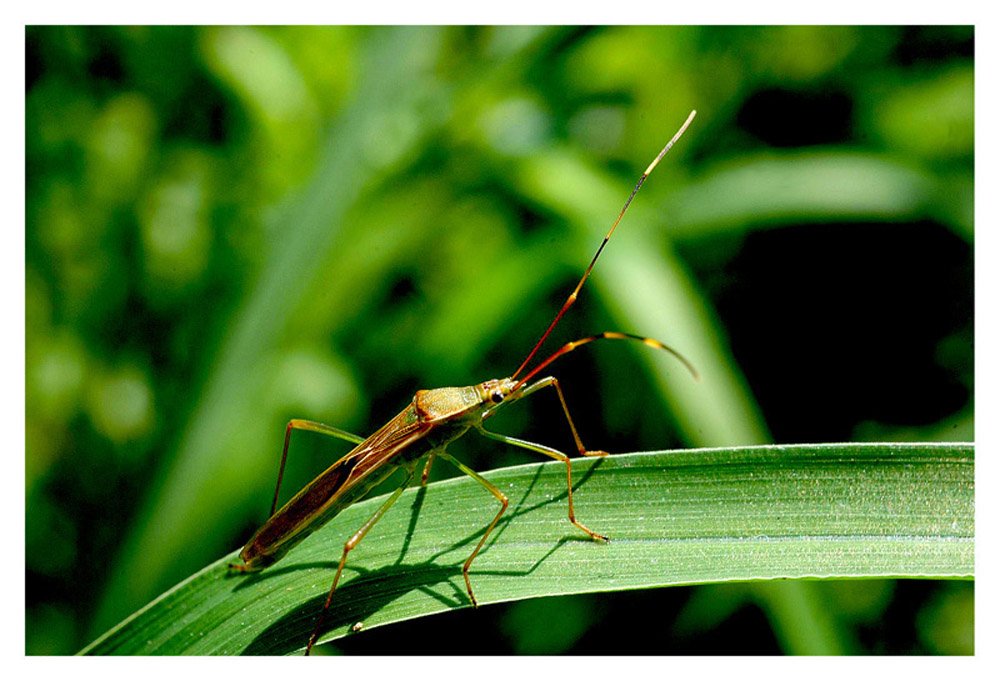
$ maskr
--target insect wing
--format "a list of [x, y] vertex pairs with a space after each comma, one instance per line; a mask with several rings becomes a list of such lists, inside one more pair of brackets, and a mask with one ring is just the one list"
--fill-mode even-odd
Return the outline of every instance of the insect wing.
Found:
[[395, 455], [406, 449], [425, 436], [431, 429], [431, 425], [419, 421], [412, 405], [409, 406], [332, 466], [328, 471], [341, 466], [349, 466], [349, 472], [343, 483], [345, 487], [352, 485], [364, 478], [369, 472], [389, 463]]
[[266, 554], [266, 564], [273, 563], [326, 522], [364, 495], [369, 490], [394, 471], [393, 458], [421, 439], [431, 430], [431, 426], [419, 421], [411, 404], [383, 427], [328, 468], [277, 511], [258, 531], [243, 550], [244, 561], [256, 554]]

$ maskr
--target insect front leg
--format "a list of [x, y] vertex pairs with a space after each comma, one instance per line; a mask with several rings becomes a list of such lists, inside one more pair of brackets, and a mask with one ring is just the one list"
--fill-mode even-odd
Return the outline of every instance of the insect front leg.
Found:
[[565, 454], [553, 448], [512, 437], [488, 431], [480, 425], [476, 428], [485, 436], [507, 444], [520, 447], [540, 453], [565, 463], [567, 472], [569, 518], [571, 523], [592, 537], [597, 540], [608, 541], [608, 537], [594, 532], [576, 520], [573, 502], [573, 496], [571, 464], [570, 458]]
[[402, 484], [354, 534], [346, 543], [331, 587], [313, 633], [308, 642], [305, 654], [309, 655], [319, 635], [324, 619], [332, 600], [333, 594], [336, 589], [349, 553], [364, 537], [374, 525], [389, 509], [396, 501], [415, 476], [416, 466], [412, 464], [406, 468], [407, 474]]
[[[607, 452], [600, 450], [587, 450], [584, 446], [569, 412], [566, 400], [559, 384], [556, 378], [551, 376], [542, 379], [527, 387], [522, 392], [521, 397], [527, 396], [543, 388], [551, 386], [555, 388], [565, 416], [579, 453], [583, 456], [606, 456]], [[551, 452], [542, 452], [551, 456]]]
[[501, 508], [491, 523], [487, 528], [478, 544], [463, 566], [463, 575], [471, 601], [474, 607], [479, 607], [474, 596], [469, 576], [470, 565], [481, 549], [502, 515], [508, 507], [508, 498], [495, 486], [478, 473], [452, 457], [442, 450], [438, 452], [439, 456], [447, 460], [461, 471], [471, 477], [492, 494], [501, 502]]
[[291, 434], [293, 430], [303, 430], [315, 432], [345, 440], [354, 444], [359, 444], [365, 439], [338, 428], [326, 425], [318, 422], [301, 419], [293, 419], [287, 424], [276, 488], [269, 517], [274, 515], [276, 509], [288, 452]]

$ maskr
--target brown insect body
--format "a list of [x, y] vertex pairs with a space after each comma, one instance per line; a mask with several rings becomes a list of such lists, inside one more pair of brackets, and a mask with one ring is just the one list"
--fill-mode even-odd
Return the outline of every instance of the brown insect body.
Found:
[[259, 571], [273, 564], [344, 509], [359, 500], [403, 465], [420, 459], [435, 450], [441, 450], [483, 419], [485, 413], [499, 405], [512, 392], [515, 382], [510, 379], [495, 379], [472, 386], [419, 390], [409, 405], [394, 418], [315, 478], [267, 520], [246, 544], [239, 555], [245, 565], [233, 567], [244, 572]]

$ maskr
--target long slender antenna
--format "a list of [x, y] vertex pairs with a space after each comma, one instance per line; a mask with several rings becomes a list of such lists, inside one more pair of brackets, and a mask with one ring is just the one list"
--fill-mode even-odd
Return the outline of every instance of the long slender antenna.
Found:
[[516, 378], [529, 363], [563, 315], [573, 304], [576, 300], [579, 292], [588, 278], [595, 264], [636, 194], [645, 180], [664, 156], [683, 134], [696, 115], [696, 111], [693, 110], [685, 122], [673, 137], [650, 164], [642, 175], [595, 254], [593, 258], [579, 282], [549, 326], [523, 362], [510, 378]]
[[700, 376], [691, 362], [678, 351], [655, 339], [618, 332], [606, 332], [567, 343], [529, 372], [515, 386], [512, 391], [516, 391], [520, 386], [528, 382], [543, 369], [559, 357], [581, 346], [597, 340], [607, 339], [624, 340], [633, 340], [641, 342], [650, 347], [667, 351], [680, 361], [691, 374], [695, 381], [700, 380]]

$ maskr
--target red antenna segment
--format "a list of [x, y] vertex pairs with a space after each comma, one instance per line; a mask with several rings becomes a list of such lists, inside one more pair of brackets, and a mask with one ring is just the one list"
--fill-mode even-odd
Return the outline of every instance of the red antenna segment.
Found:
[[646, 179], [660, 161], [683, 134], [696, 115], [696, 111], [693, 110], [679, 130], [649, 165], [639, 180], [595, 254], [593, 258], [579, 282], [549, 326], [523, 362], [510, 378], [516, 378], [529, 363], [563, 315], [575, 302], [581, 289], [588, 278], [595, 264], [629, 206], [632, 200]]

